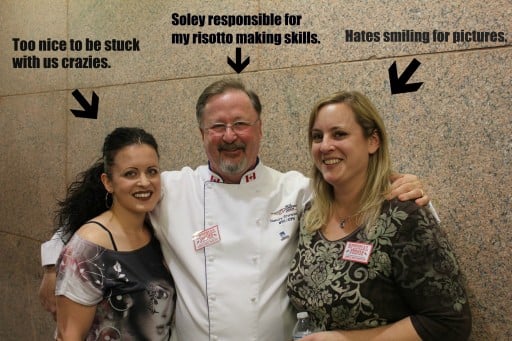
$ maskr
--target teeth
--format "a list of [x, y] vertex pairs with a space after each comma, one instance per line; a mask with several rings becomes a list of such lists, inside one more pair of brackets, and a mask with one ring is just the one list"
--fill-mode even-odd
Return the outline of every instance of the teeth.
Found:
[[149, 192], [145, 192], [143, 193], [136, 193], [133, 195], [137, 198], [147, 198], [152, 194]]
[[323, 160], [323, 163], [327, 165], [331, 165], [341, 162], [341, 160], [339, 159], [326, 159], [328, 160]]

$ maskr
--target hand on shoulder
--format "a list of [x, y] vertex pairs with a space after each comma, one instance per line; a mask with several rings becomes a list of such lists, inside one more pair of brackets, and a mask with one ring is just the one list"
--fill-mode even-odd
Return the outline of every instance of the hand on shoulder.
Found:
[[409, 174], [394, 174], [390, 177], [391, 185], [391, 190], [386, 197], [389, 201], [390, 200], [395, 197], [402, 201], [415, 200], [416, 204], [420, 206], [424, 206], [428, 204], [430, 200], [429, 195], [425, 192], [423, 188], [423, 184], [417, 176]]

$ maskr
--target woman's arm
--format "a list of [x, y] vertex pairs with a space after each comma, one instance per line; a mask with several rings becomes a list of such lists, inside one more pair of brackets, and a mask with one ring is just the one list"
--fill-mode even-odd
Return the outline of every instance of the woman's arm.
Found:
[[64, 296], [57, 296], [56, 300], [57, 310], [57, 325], [58, 331], [57, 340], [70, 341], [83, 341], [86, 337], [92, 325], [96, 310], [96, 305], [90, 306], [86, 306], [73, 301]]
[[57, 263], [57, 274], [55, 290], [56, 300], [58, 340], [84, 340], [92, 327], [97, 307], [104, 297], [105, 283], [105, 275], [103, 248], [82, 238], [78, 230], [63, 249]]
[[471, 331], [471, 315], [465, 290], [463, 277], [454, 253], [444, 232], [439, 226], [429, 210], [423, 207], [419, 207], [411, 202], [406, 203], [400, 202], [397, 207], [391, 209], [389, 213], [391, 219], [397, 227], [398, 233], [393, 242], [392, 252], [390, 255], [393, 266], [393, 278], [401, 295], [413, 313], [409, 317], [410, 322], [418, 334], [425, 340], [438, 340], [443, 339], [456, 341], [468, 339]]
[[410, 318], [405, 318], [395, 323], [380, 327], [361, 330], [339, 330], [315, 333], [301, 339], [301, 341], [389, 341], [422, 341], [412, 325]]

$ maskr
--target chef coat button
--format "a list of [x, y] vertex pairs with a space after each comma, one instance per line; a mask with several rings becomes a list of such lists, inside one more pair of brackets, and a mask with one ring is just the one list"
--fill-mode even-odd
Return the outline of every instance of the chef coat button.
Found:
[[256, 223], [258, 226], [261, 225], [261, 219], [257, 219], [256, 222]]
[[212, 340], [217, 341], [218, 339], [218, 337], [213, 335], [212, 336]]
[[214, 295], [210, 295], [209, 298], [211, 301], [215, 301], [216, 300], [216, 296]]
[[257, 264], [258, 262], [258, 256], [254, 256], [253, 258], [252, 256], [252, 262], [253, 264]]
[[213, 262], [215, 258], [214, 256], [209, 256], [208, 259], [209, 262]]
[[253, 303], [256, 303], [257, 302], [257, 298], [256, 297], [253, 297], [249, 300]]
[[206, 186], [207, 189], [211, 189], [212, 188], [212, 184], [211, 183], [207, 183]]

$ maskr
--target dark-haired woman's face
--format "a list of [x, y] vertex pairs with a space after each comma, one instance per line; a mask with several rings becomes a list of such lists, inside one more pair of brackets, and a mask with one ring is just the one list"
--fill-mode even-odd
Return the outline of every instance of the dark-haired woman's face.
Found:
[[125, 147], [118, 151], [114, 159], [114, 163], [111, 168], [111, 178], [106, 181], [106, 189], [113, 194], [114, 204], [131, 212], [144, 213], [151, 211], [160, 199], [161, 191], [161, 185], [158, 155], [153, 147], [146, 144], [134, 144]]

